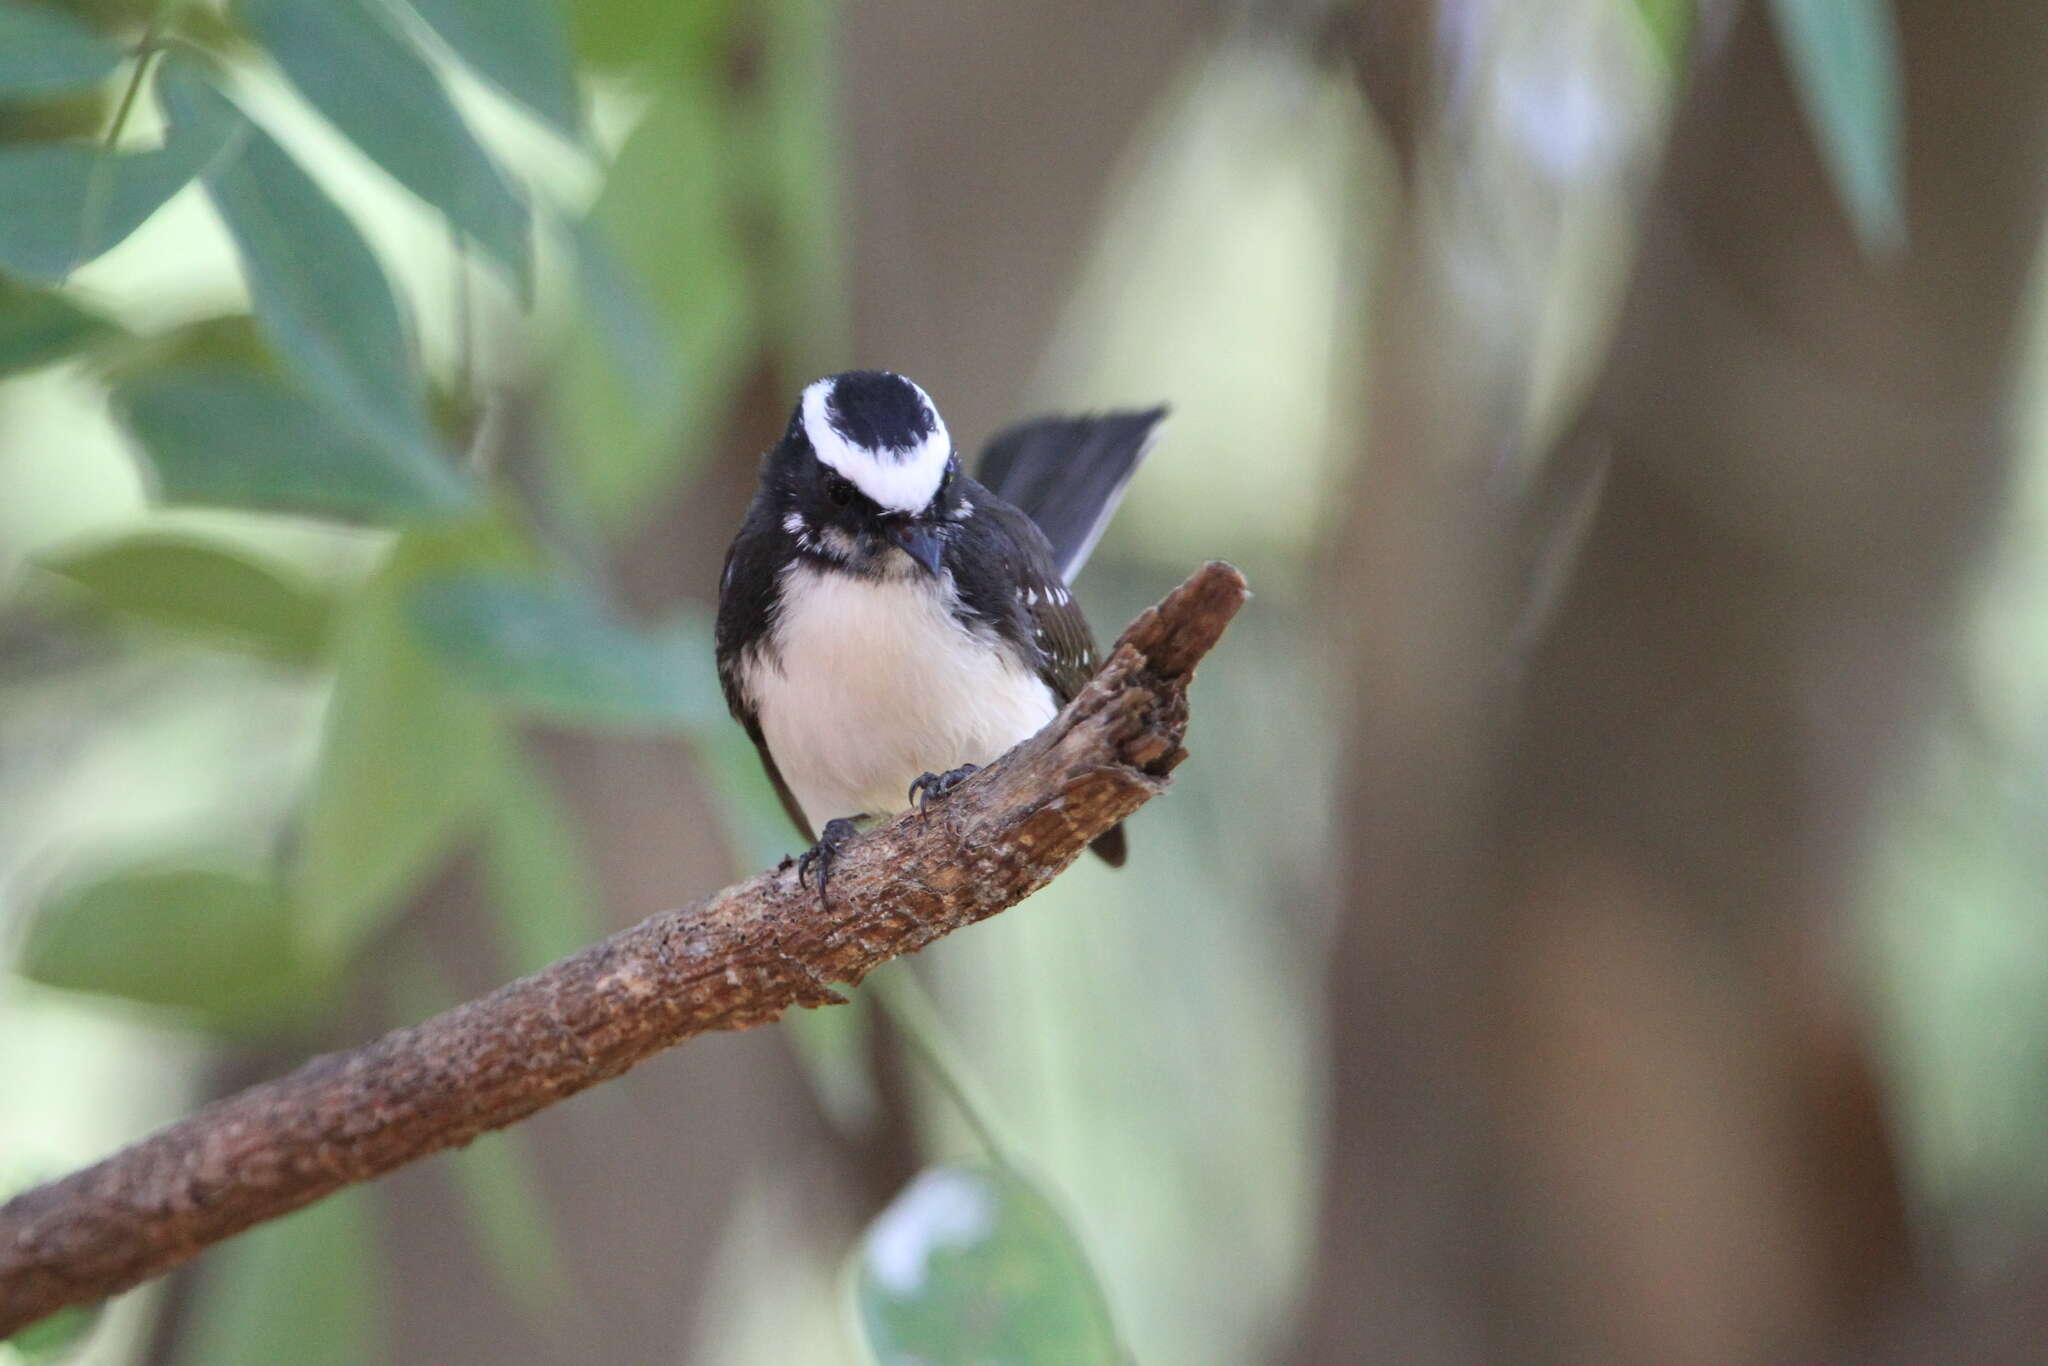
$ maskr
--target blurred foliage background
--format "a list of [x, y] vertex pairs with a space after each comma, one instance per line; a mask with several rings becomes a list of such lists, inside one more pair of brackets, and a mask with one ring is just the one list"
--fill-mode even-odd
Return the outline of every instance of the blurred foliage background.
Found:
[[[794, 393], [819, 373], [876, 365], [916, 376], [967, 442], [1026, 412], [1169, 401], [1176, 416], [1082, 583], [1103, 635], [1208, 557], [1235, 560], [1259, 596], [1202, 674], [1191, 765], [1135, 823], [1128, 870], [1079, 867], [1030, 904], [882, 975], [852, 1005], [694, 1046], [527, 1124], [247, 1235], [175, 1277], [0, 1348], [25, 1361], [1001, 1361], [1346, 1359], [1361, 1340], [1392, 1360], [1641, 1358], [1567, 1312], [1536, 1335], [1508, 1311], [1548, 1284], [1525, 1265], [1459, 1278], [1431, 1250], [1483, 1240], [1463, 1170], [1414, 1162], [1482, 1130], [1514, 1173], [1517, 1062], [1482, 1024], [1471, 962], [1537, 944], [1506, 930], [1467, 962], [1428, 859], [1479, 867], [1516, 838], [1453, 836], [1464, 807], [1429, 802], [1490, 739], [1494, 680], [1541, 663], [1627, 486], [1627, 456], [1581, 439], [1641, 321], [1657, 223], [1686, 207], [1686, 120], [1759, 68], [1788, 98], [1723, 120], [1796, 150], [1817, 199], [1759, 154], [1742, 261], [1834, 252], [1859, 281], [1943, 268], [1947, 202], [1916, 218], [1914, 137], [1983, 165], [1941, 98], [1914, 103], [1916, 31], [2037, 36], [2014, 6], [1970, 3], [1921, 22], [1879, 0], [1610, 0], [1005, 6], [938, 0], [0, 0], [0, 945], [0, 1191], [62, 1173], [229, 1089], [446, 1006], [790, 852], [793, 836], [717, 695], [707, 628], [720, 556]], [[1925, 1283], [1980, 1287], [2024, 1265], [2048, 1217], [2048, 788], [2048, 434], [2036, 353], [2017, 342], [1980, 423], [2009, 467], [1930, 626], [1912, 714], [1870, 746], [1826, 876], [1777, 927], [1827, 966], [1785, 989], [1815, 1015], [1842, 1008], [1876, 1083]], [[1851, 513], [1774, 509], [1734, 538], [1790, 560], [1887, 496], [1882, 468], [1809, 489], [1826, 443], [1793, 423], [1765, 430], [1771, 475]], [[1673, 1360], [1764, 1360], [1829, 1314], [1744, 1331], [1675, 1252], [1663, 1326], [1714, 1323]], [[1870, 323], [1843, 291], [1796, 291], [1784, 332], [1821, 343]], [[1430, 1110], [1361, 1169], [1347, 1102]], [[1401, 1244], [1432, 1226], [1398, 1275], [1356, 1282], [1343, 1228]], [[1626, 1051], [1643, 1020], [1572, 976], [1595, 1038]], [[1673, 1168], [1708, 1207], [1769, 1142], [1745, 1133], [1728, 1164]], [[1762, 725], [1726, 745], [1790, 751], [1818, 801], [1843, 774]], [[1565, 1071], [1594, 1089], [1628, 1068], [1562, 1033]], [[1547, 1139], [1575, 1171], [1602, 1167], [1595, 1120]], [[1718, 1004], [1755, 983], [1713, 959], [1680, 975]], [[1659, 1173], [1634, 1204], [1711, 1224]], [[1359, 1340], [1343, 1320], [1440, 1271]], [[1643, 1068], [1724, 1067], [1725, 1057], [1654, 1047]], [[1703, 570], [1708, 617], [1756, 608]], [[1660, 1108], [1621, 1125], [1647, 1153], [1672, 1121]], [[1649, 555], [1630, 562], [1653, 594], [1688, 576]], [[1647, 387], [1657, 411], [1694, 382], [1682, 363]], [[1585, 759], [1586, 780], [1628, 803], [1631, 778]], [[1438, 1298], [1484, 1297], [1476, 1340]], [[1504, 586], [1486, 612], [1458, 594], [1482, 572]], [[1527, 1234], [1533, 1264], [1580, 1226]]]

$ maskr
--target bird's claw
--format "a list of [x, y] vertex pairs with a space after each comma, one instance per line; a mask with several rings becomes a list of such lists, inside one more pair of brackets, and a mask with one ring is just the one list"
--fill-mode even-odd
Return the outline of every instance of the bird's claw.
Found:
[[939, 774], [928, 772], [922, 774], [910, 784], [908, 797], [921, 815], [928, 809], [930, 802], [944, 797], [962, 782], [980, 770], [976, 764], [965, 764], [955, 769]]
[[799, 857], [796, 863], [800, 886], [807, 886], [810, 870], [815, 866], [821, 907], [828, 909], [827, 884], [833, 863], [845, 844], [859, 832], [853, 818], [836, 818], [827, 822], [817, 843]]

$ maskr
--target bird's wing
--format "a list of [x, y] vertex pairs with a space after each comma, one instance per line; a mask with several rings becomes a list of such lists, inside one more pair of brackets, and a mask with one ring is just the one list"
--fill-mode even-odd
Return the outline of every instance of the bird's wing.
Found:
[[1063, 706], [1086, 682], [1096, 666], [1094, 639], [1082, 611], [1059, 574], [1052, 547], [1038, 526], [1004, 499], [974, 484], [965, 495], [975, 501], [978, 513], [965, 524], [966, 533], [980, 540], [975, 553], [953, 560], [957, 586], [967, 610], [988, 623], [1031, 665]]
[[1055, 580], [1053, 584], [1063, 596], [1055, 601], [1042, 600], [1031, 609], [1042, 657], [1041, 674], [1062, 706], [1081, 690], [1096, 670], [1095, 640], [1084, 615], [1061, 581]]
[[[978, 538], [977, 553], [953, 559], [956, 584], [967, 609], [994, 629], [1037, 673], [1062, 707], [1084, 687], [1097, 668], [1096, 647], [1086, 618], [1060, 575], [1048, 538], [1028, 516], [977, 483], [970, 483], [965, 496], [975, 501], [978, 513], [964, 524], [963, 534]], [[1097, 839], [1091, 847], [1114, 867], [1124, 864], [1127, 842], [1120, 824]]]
[[1118, 412], [1092, 416], [1042, 418], [1016, 425], [995, 436], [983, 453], [977, 479], [1034, 522], [1047, 540], [1060, 580], [1073, 581], [1108, 523], [1138, 465], [1153, 444], [1167, 411], [1163, 406], [1142, 412]]
[[758, 571], [773, 564], [777, 552], [772, 538], [759, 532], [752, 517], [728, 549], [721, 575], [716, 637], [717, 670], [729, 710], [753, 741], [765, 771], [786, 813], [807, 842], [815, 842], [816, 836], [775, 761], [738, 675], [742, 651], [764, 631], [776, 612], [779, 585], [773, 572], [735, 573], [744, 567]]

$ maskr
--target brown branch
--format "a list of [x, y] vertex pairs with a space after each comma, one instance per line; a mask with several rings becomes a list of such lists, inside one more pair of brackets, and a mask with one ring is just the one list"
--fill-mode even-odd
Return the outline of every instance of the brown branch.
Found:
[[100, 1299], [185, 1262], [213, 1243], [336, 1191], [522, 1119], [698, 1033], [769, 1023], [790, 1006], [841, 1002], [828, 983], [857, 982], [881, 963], [1010, 907], [1050, 881], [1096, 838], [1164, 788], [1167, 773], [1184, 757], [1188, 680], [1248, 594], [1241, 574], [1212, 562], [1128, 627], [1095, 680], [1044, 730], [951, 794], [925, 817], [906, 816], [848, 846], [834, 868], [829, 912], [785, 865], [680, 910], [658, 914], [548, 969], [354, 1051], [316, 1058], [289, 1075], [222, 1100], [86, 1169], [0, 1205], [0, 1338], [63, 1306]]

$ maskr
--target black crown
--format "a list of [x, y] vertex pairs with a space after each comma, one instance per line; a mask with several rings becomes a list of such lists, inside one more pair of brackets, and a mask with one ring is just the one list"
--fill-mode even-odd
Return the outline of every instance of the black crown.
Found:
[[934, 432], [934, 415], [918, 388], [897, 374], [878, 371], [853, 371], [835, 377], [825, 405], [827, 418], [835, 432], [854, 445], [878, 453], [886, 450], [909, 451]]

